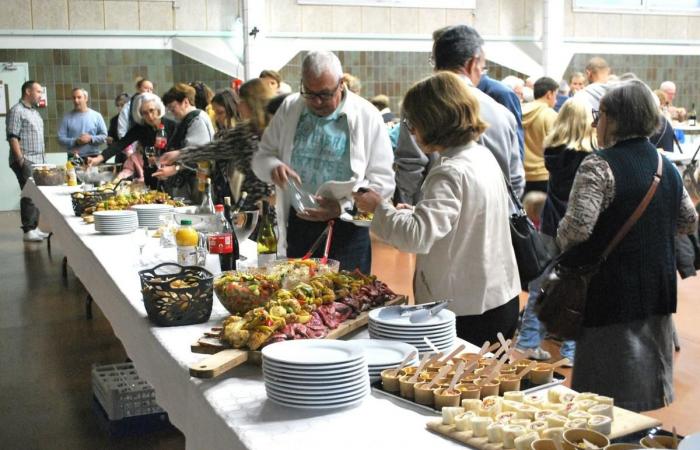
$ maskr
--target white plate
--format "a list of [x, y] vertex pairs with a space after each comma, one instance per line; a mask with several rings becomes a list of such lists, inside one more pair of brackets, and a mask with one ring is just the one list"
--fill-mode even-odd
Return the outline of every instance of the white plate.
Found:
[[678, 450], [700, 450], [700, 431], [699, 433], [695, 433], [687, 436], [679, 443]]
[[287, 374], [291, 374], [299, 376], [305, 376], [308, 378], [315, 378], [330, 375], [343, 374], [341, 375], [350, 376], [356, 372], [361, 372], [367, 369], [366, 363], [362, 360], [357, 363], [341, 367], [325, 366], [320, 367], [312, 366], [307, 366], [303, 367], [286, 365], [282, 363], [277, 363], [271, 360], [263, 361], [263, 368], [271, 369], [282, 375]]
[[108, 210], [106, 211], [97, 211], [93, 213], [93, 216], [98, 217], [112, 218], [113, 217], [136, 217], [137, 215], [136, 211], [126, 210]]
[[266, 358], [272, 361], [294, 365], [309, 366], [330, 366], [360, 360], [364, 355], [363, 348], [349, 341], [345, 341], [321, 339], [312, 339], [308, 340], [302, 340], [284, 341], [271, 344], [263, 348], [262, 352], [263, 360]]
[[97, 230], [104, 234], [109, 235], [115, 235], [128, 234], [134, 231], [135, 231], [135, 227], [134, 229], [130, 229], [122, 231], [113, 231], [101, 230]]
[[372, 222], [371, 220], [358, 220], [354, 219], [352, 215], [346, 212], [344, 212], [338, 217], [343, 221], [348, 222], [360, 227], [370, 227]]
[[310, 397], [304, 394], [298, 395], [291, 393], [282, 393], [272, 389], [266, 384], [266, 393], [282, 400], [303, 404], [312, 405], [320, 405], [332, 403], [351, 401], [366, 396], [370, 391], [369, 380], [367, 379], [365, 385], [353, 392], [336, 396], [314, 397]]
[[369, 323], [369, 328], [391, 334], [399, 335], [404, 336], [412, 336], [417, 337], [439, 335], [454, 332], [455, 327], [452, 323], [447, 326], [438, 329], [426, 330], [417, 330], [405, 329], [401, 330], [374, 323]]
[[264, 380], [266, 388], [272, 390], [278, 394], [290, 396], [294, 395], [307, 396], [311, 399], [320, 399], [334, 397], [341, 397], [348, 396], [361, 391], [366, 388], [368, 381], [368, 376], [366, 373], [363, 378], [350, 385], [342, 385], [335, 387], [318, 387], [318, 389], [302, 389], [298, 386], [290, 386], [276, 383], [268, 379]]
[[407, 326], [399, 326], [376, 322], [371, 320], [367, 323], [372, 326], [382, 328], [388, 331], [398, 332], [419, 333], [421, 332], [426, 333], [443, 331], [446, 329], [451, 329], [455, 327], [455, 322], [449, 321], [442, 324], [424, 327], [418, 325], [409, 327]]
[[324, 385], [329, 386], [334, 385], [340, 382], [363, 377], [366, 371], [363, 367], [347, 373], [340, 373], [333, 371], [323, 374], [313, 373], [311, 376], [308, 372], [300, 373], [292, 373], [288, 371], [283, 371], [265, 366], [263, 366], [263, 373], [279, 379], [287, 380], [290, 382], [299, 383], [305, 385]]
[[[404, 342], [410, 345], [428, 345], [425, 341], [422, 336], [417, 338], [404, 336], [395, 336], [381, 332], [376, 330], [370, 329], [369, 333], [372, 339], [383, 339], [393, 341], [399, 341]], [[457, 335], [453, 332], [444, 335], [438, 336], [428, 336], [431, 342], [435, 343], [449, 340], [454, 339]]]
[[357, 369], [368, 366], [367, 365], [363, 354], [361, 357], [355, 360], [347, 362], [334, 364], [325, 364], [301, 365], [278, 361], [268, 358], [265, 361], [265, 365], [283, 370], [292, 370], [317, 373], [320, 371], [334, 370], [332, 371], [347, 371], [353, 369]]
[[364, 401], [365, 395], [355, 400], [343, 402], [331, 403], [320, 405], [316, 404], [312, 405], [288, 401], [277, 398], [273, 395], [268, 394], [268, 398], [274, 403], [291, 408], [309, 410], [336, 409], [338, 409], [357, 406]]
[[404, 359], [413, 351], [416, 351], [415, 347], [404, 343], [386, 340], [368, 339], [355, 339], [351, 342], [362, 346], [368, 366], [399, 364]]
[[451, 311], [447, 309], [442, 310], [427, 320], [418, 324], [412, 324], [410, 321], [410, 315], [401, 316], [389, 319], [383, 319], [379, 317], [379, 312], [383, 308], [376, 308], [378, 309], [371, 310], [369, 314], [370, 321], [391, 326], [404, 327], [414, 329], [424, 329], [445, 324], [456, 320], [456, 315]]
[[148, 212], [156, 210], [172, 210], [174, 206], [165, 204], [161, 204], [155, 203], [157, 204], [143, 204], [131, 205], [131, 209], [144, 211]]
[[279, 390], [287, 392], [303, 392], [313, 394], [320, 394], [324, 393], [331, 394], [356, 389], [366, 382], [366, 374], [353, 379], [338, 381], [336, 383], [327, 385], [307, 385], [300, 383], [292, 382], [285, 378], [275, 376], [267, 372], [264, 376], [264, 380], [265, 384], [273, 387]]
[[396, 340], [405, 340], [406, 343], [410, 344], [414, 342], [424, 343], [424, 336], [431, 340], [438, 340], [445, 339], [456, 334], [454, 330], [450, 330], [437, 334], [419, 334], [413, 335], [394, 333], [387, 332], [383, 330], [374, 328], [369, 328], [370, 334], [380, 335], [385, 337], [389, 340], [395, 341]]

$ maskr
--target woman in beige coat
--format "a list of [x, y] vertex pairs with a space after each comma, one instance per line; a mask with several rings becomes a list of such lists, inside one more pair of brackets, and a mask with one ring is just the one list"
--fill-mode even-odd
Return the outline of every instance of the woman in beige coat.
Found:
[[401, 250], [417, 254], [414, 284], [416, 302], [421, 303], [442, 299], [454, 299], [450, 307], [457, 315], [457, 336], [478, 345], [487, 340], [494, 341], [498, 332], [511, 337], [517, 325], [519, 284], [517, 266], [510, 239], [508, 193], [503, 174], [490, 150], [474, 142], [487, 126], [479, 117], [479, 103], [456, 75], [445, 72], [441, 72], [415, 84], [407, 93], [403, 102], [403, 113], [405, 123], [424, 153], [439, 153], [439, 159], [426, 178], [422, 188], [423, 198], [412, 210], [398, 210], [372, 190], [354, 195], [358, 209], [374, 213], [371, 229], [375, 235]]

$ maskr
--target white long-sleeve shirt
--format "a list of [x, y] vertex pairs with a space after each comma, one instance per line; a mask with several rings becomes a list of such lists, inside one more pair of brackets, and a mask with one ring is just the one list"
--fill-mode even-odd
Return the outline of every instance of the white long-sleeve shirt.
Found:
[[[365, 186], [374, 190], [384, 197], [389, 197], [394, 191], [393, 153], [386, 127], [378, 110], [371, 103], [346, 89], [346, 98], [339, 112], [347, 117], [350, 142], [350, 163], [352, 174], [352, 182], [356, 187]], [[252, 167], [257, 177], [266, 182], [272, 182], [271, 171], [281, 164], [291, 165], [291, 160], [297, 124], [305, 105], [304, 99], [297, 93], [288, 96], [280, 107], [263, 134], [258, 152], [253, 156]], [[288, 196], [277, 187], [277, 215], [280, 224], [286, 224], [290, 205]], [[286, 249], [286, 226], [279, 226], [278, 249]], [[349, 189], [346, 197], [338, 198], [341, 208], [349, 207], [353, 203]]]

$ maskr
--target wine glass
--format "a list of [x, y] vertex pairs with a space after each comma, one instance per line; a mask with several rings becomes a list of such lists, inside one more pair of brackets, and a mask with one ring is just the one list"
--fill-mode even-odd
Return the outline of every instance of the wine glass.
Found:
[[149, 228], [146, 226], [139, 226], [135, 231], [135, 241], [139, 249], [139, 260], [141, 265], [143, 265], [143, 250], [146, 245], [148, 241], [149, 235]]
[[[232, 214], [231, 220], [234, 232], [240, 245], [251, 235], [257, 224], [259, 216], [259, 210], [253, 210], [251, 211], [240, 211]], [[248, 258], [240, 254], [239, 258], [242, 262]]]
[[153, 167], [157, 167], [158, 162], [157, 161], [156, 156], [157, 158], [157, 153], [155, 147], [151, 146], [145, 146], [144, 151], [148, 165], [153, 168]]

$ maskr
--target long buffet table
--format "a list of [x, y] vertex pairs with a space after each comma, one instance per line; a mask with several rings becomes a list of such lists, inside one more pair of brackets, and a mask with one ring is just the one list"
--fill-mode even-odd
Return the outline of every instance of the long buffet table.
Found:
[[[95, 232], [93, 225], [86, 224], [73, 214], [70, 195], [76, 188], [60, 187], [37, 187], [30, 179], [25, 186], [23, 195], [32, 198], [64, 249], [70, 265], [106, 316], [139, 372], [155, 389], [157, 402], [168, 412], [171, 422], [185, 434], [187, 449], [264, 449], [279, 448], [312, 450], [372, 448], [465, 448], [455, 442], [436, 436], [425, 429], [428, 416], [378, 394], [372, 394], [360, 405], [354, 408], [324, 412], [297, 410], [279, 406], [267, 399], [260, 367], [242, 366], [221, 377], [211, 380], [191, 378], [187, 367], [207, 356], [192, 353], [189, 345], [228, 315], [226, 311], [216, 300], [210, 322], [204, 324], [180, 327], [161, 328], [153, 326], [147, 318], [140, 290], [138, 249], [130, 234], [110, 236]], [[157, 239], [146, 246], [145, 254], [154, 253], [158, 247]], [[355, 337], [366, 337], [365, 331]]]

